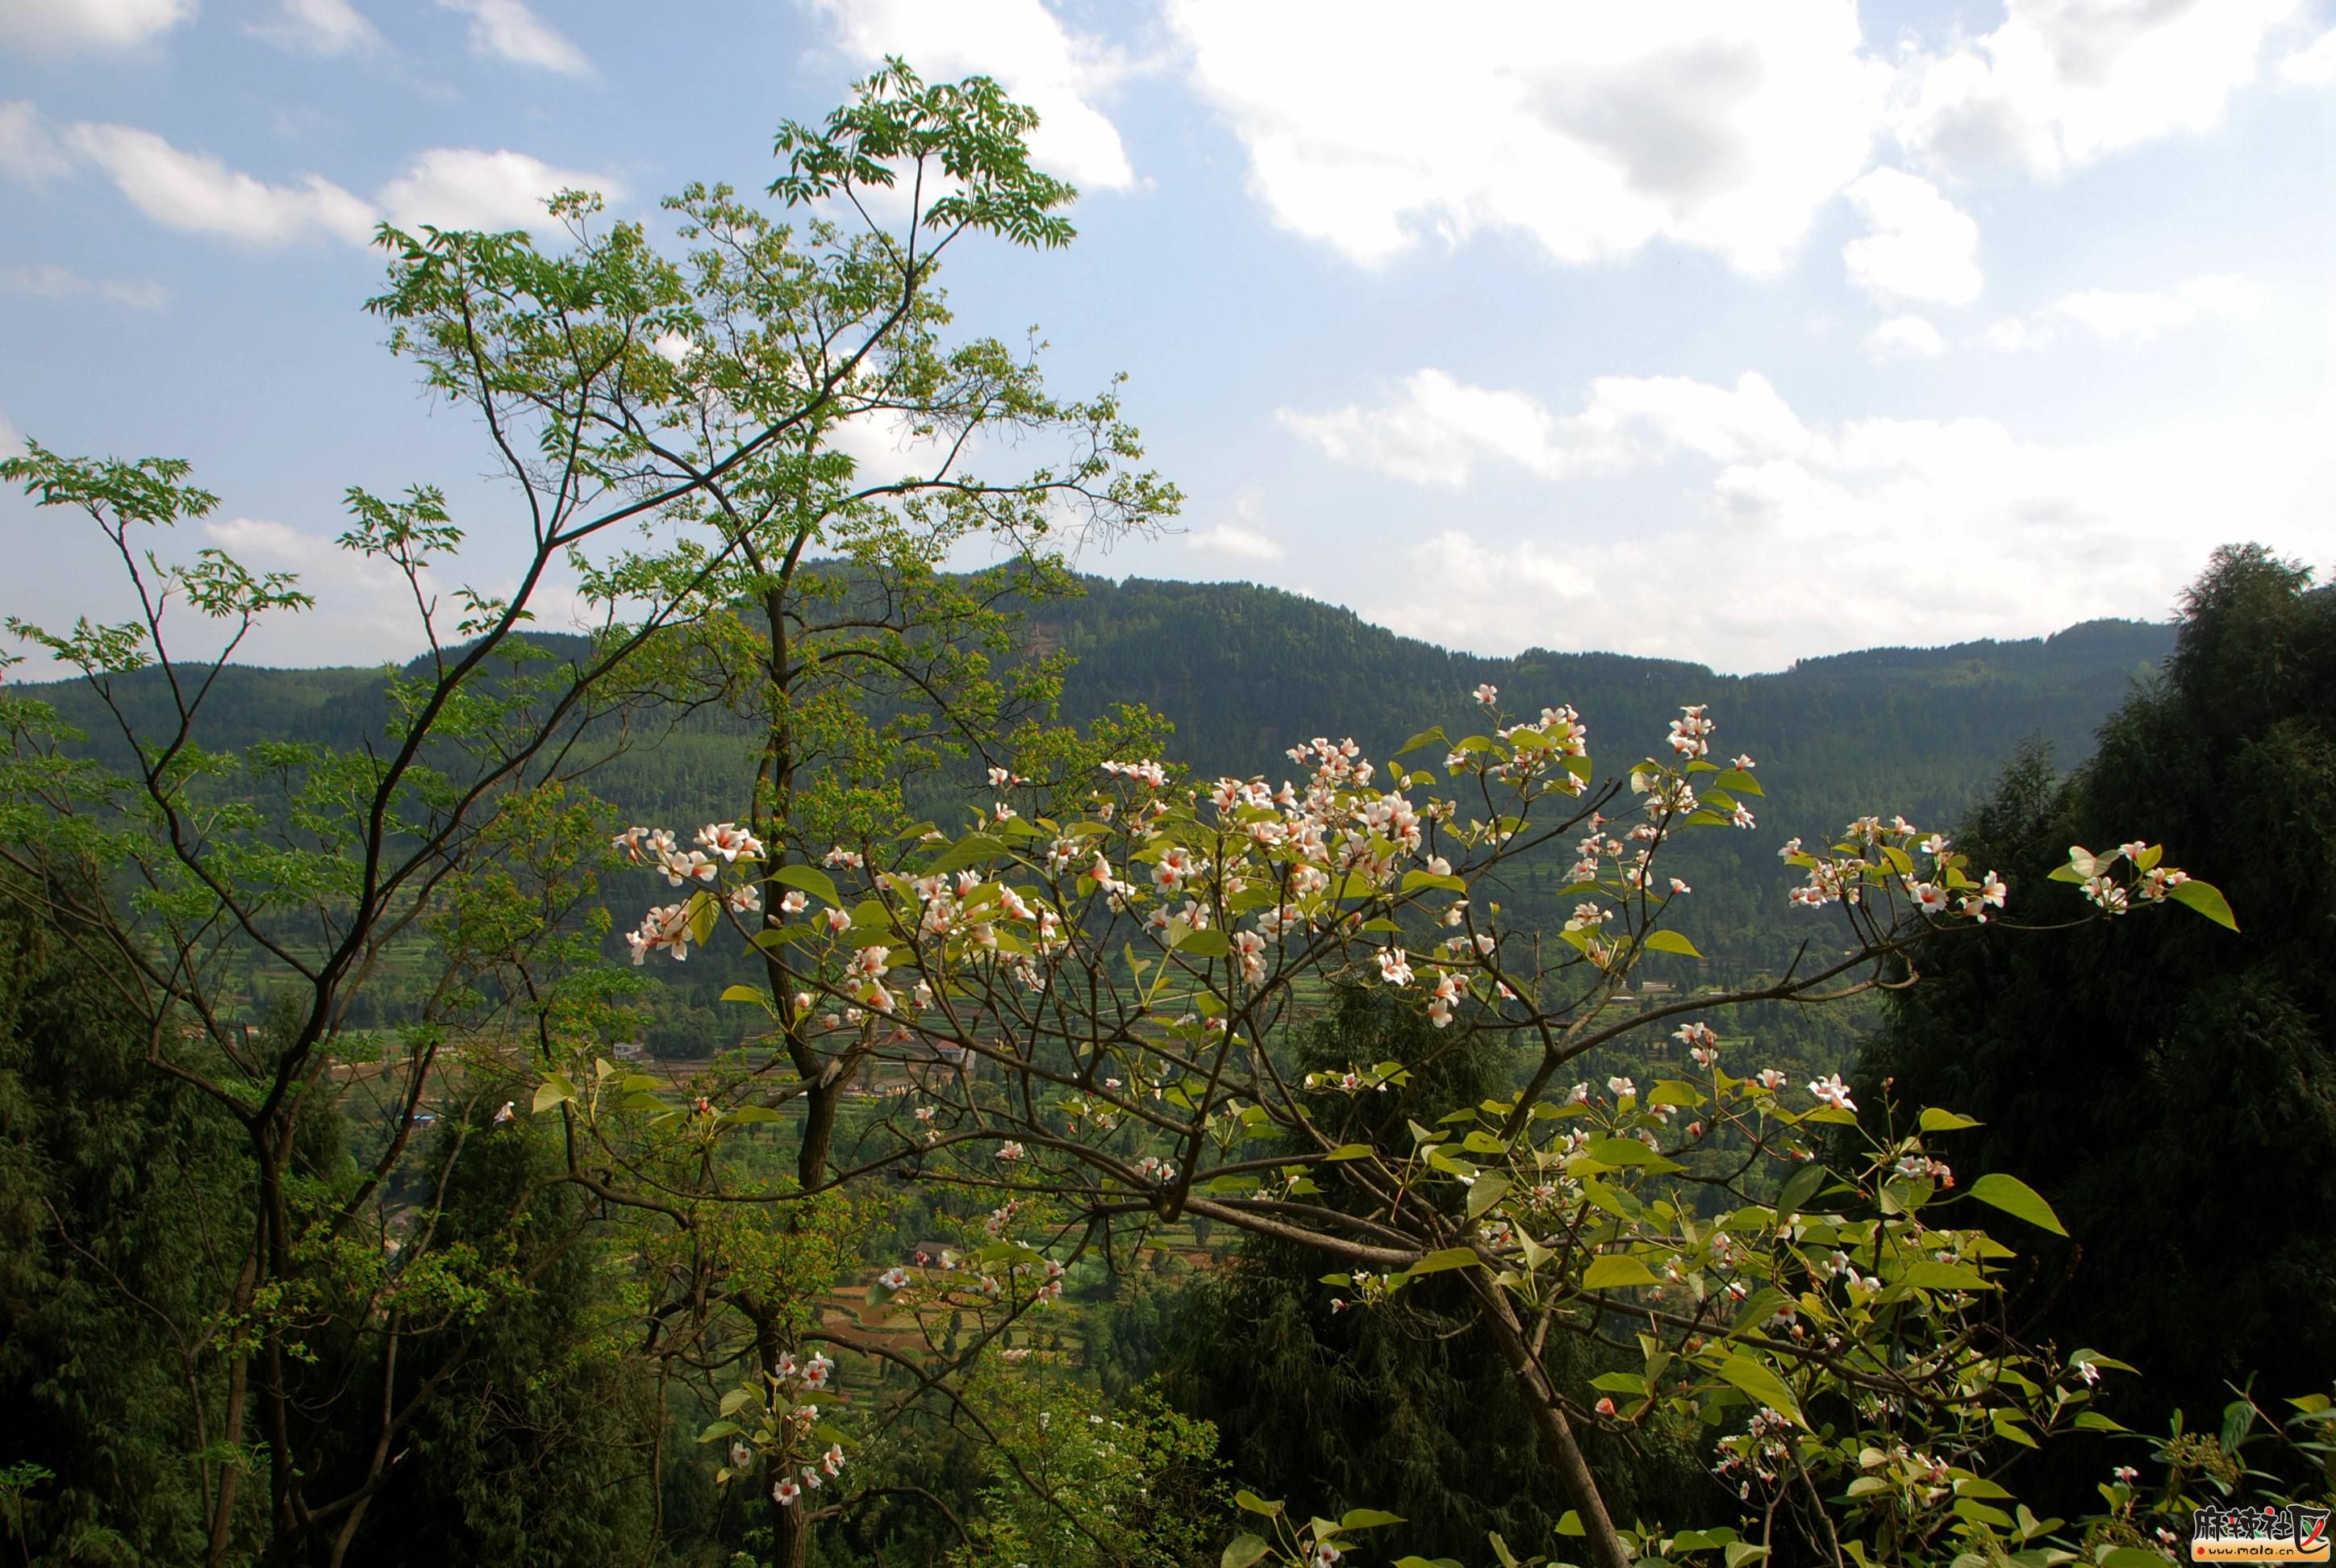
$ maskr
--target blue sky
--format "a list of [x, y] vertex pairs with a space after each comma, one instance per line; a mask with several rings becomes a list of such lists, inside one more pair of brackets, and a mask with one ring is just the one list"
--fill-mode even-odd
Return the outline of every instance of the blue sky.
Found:
[[[695, 179], [766, 184], [775, 124], [822, 114], [881, 54], [903, 53], [929, 77], [989, 73], [1041, 110], [1040, 157], [1082, 189], [1069, 251], [971, 255], [948, 278], [962, 325], [1009, 336], [1042, 324], [1058, 390], [1083, 392], [1120, 369], [1154, 461], [1190, 497], [1182, 532], [1086, 558], [1098, 572], [1274, 582], [1454, 647], [1624, 649], [1747, 671], [1854, 647], [2036, 634], [2098, 614], [2162, 617], [2217, 542], [2259, 538], [2326, 570], [2336, 561], [2336, 6], [2324, 0], [2020, 0], [2014, 5], [1269, 5], [1260, 0], [880, 0], [657, 7], [553, 0], [0, 0], [0, 443], [186, 456], [225, 503], [196, 539], [307, 577], [320, 610], [263, 633], [251, 654], [277, 664], [378, 660], [416, 646], [379, 581], [331, 550], [344, 488], [447, 483], [482, 545], [470, 570], [492, 587], [498, 506], [475, 429], [424, 400], [358, 306], [381, 278], [375, 219], [520, 227], [559, 184], [589, 183], [659, 227], [656, 199]], [[0, 613], [53, 621], [122, 609], [94, 541], [0, 498]]]

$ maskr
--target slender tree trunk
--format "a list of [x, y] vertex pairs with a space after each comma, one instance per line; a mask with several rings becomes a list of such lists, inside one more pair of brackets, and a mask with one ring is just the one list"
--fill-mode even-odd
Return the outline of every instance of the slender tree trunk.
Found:
[[1517, 1381], [1536, 1429], [1547, 1464], [1581, 1519], [1597, 1568], [1627, 1568], [1631, 1560], [1606, 1508], [1595, 1477], [1580, 1448], [1558, 1393], [1526, 1336], [1505, 1291], [1482, 1276], [1483, 1270], [1465, 1271], [1471, 1288], [1486, 1309], [1484, 1321]]
[[[766, 1495], [765, 1503], [774, 1539], [774, 1568], [801, 1568], [806, 1563], [813, 1528], [809, 1516], [812, 1504], [808, 1495], [799, 1495], [793, 1504], [781, 1504], [775, 1494], [775, 1485], [788, 1475], [788, 1470], [774, 1464], [767, 1469], [766, 1479], [774, 1489]], [[775, 1378], [780, 1360], [788, 1350], [778, 1334], [776, 1313], [760, 1302], [742, 1303], [754, 1321], [758, 1356], [764, 1376]]]
[[[240, 1457], [248, 1392], [249, 1355], [239, 1351], [229, 1357], [221, 1432], [222, 1450], [229, 1456], [222, 1463], [206, 1553], [206, 1568], [225, 1568], [231, 1536], [232, 1522], [242, 1477]], [[249, 1310], [259, 1256], [256, 1249], [244, 1261], [229, 1295], [229, 1320], [242, 1320]]]

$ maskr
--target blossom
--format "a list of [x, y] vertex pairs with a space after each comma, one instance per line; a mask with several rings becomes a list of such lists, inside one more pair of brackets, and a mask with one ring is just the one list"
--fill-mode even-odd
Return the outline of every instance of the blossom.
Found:
[[1700, 758], [1708, 755], [1710, 748], [1708, 736], [1716, 727], [1716, 722], [1708, 717], [1708, 705], [1692, 705], [1682, 707], [1682, 717], [1670, 721], [1669, 744], [1676, 754], [1691, 758]]
[[1837, 1074], [1831, 1074], [1823, 1078], [1813, 1081], [1807, 1086], [1810, 1092], [1822, 1103], [1844, 1111], [1854, 1112], [1857, 1108], [1851, 1097], [1849, 1089]]
[[759, 911], [763, 906], [759, 889], [750, 882], [733, 889], [725, 897], [725, 903], [732, 911], [737, 913], [751, 913]]
[[911, 1277], [906, 1269], [896, 1266], [879, 1275], [879, 1282], [889, 1290], [898, 1290], [906, 1288], [910, 1282]]
[[845, 911], [832, 908], [824, 911], [823, 919], [830, 933], [839, 933], [848, 928], [851, 922], [851, 916]]
[[754, 1450], [748, 1445], [743, 1441], [734, 1443], [731, 1452], [732, 1468], [743, 1470], [752, 1464]]
[[1601, 1397], [1597, 1402], [1595, 1408], [1597, 1413], [1602, 1416], [1615, 1416], [1618, 1412], [1616, 1404], [1611, 1397]]
[[822, 864], [831, 869], [842, 868], [860, 870], [865, 862], [861, 853], [838, 845], [831, 848], [822, 857]]
[[1637, 1092], [1634, 1081], [1630, 1076], [1610, 1076], [1607, 1085], [1609, 1091], [1619, 1099], [1634, 1098]]
[[808, 906], [807, 895], [801, 890], [791, 889], [781, 897], [779, 907], [785, 914], [799, 914]]
[[2119, 1466], [2113, 1468], [2113, 1476], [2117, 1481], [2129, 1485], [2137, 1479], [2138, 1472], [2136, 1467], [2128, 1466]]
[[1747, 755], [1739, 755], [1732, 759], [1732, 765], [1735, 769], [1745, 772], [1753, 771], [1757, 765], [1753, 758]]
[[1023, 1144], [1017, 1141], [1009, 1140], [1001, 1144], [996, 1152], [996, 1157], [1002, 1162], [1018, 1161], [1025, 1157], [1026, 1151]]
[[755, 859], [760, 857], [764, 845], [749, 832], [740, 828], [734, 822], [708, 825], [699, 830], [694, 840], [697, 844], [718, 854], [726, 864], [741, 859]]
[[1491, 706], [1498, 702], [1498, 687], [1488, 683], [1478, 685], [1475, 689], [1473, 695], [1475, 701], [1481, 706]]
[[1397, 987], [1408, 986], [1414, 978], [1405, 950], [1399, 947], [1382, 950], [1377, 957], [1383, 978], [1389, 983]]
[[774, 1487], [773, 1494], [774, 1500], [784, 1506], [791, 1506], [800, 1498], [802, 1488], [793, 1478], [781, 1478]]

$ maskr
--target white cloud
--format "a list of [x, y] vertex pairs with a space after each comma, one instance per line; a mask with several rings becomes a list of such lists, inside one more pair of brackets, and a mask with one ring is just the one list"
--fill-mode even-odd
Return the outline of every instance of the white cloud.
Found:
[[374, 50], [383, 46], [384, 41], [374, 24], [348, 0], [279, 0], [279, 15], [274, 21], [251, 27], [250, 32], [283, 46], [327, 56]]
[[253, 245], [282, 244], [320, 234], [360, 244], [367, 242], [375, 216], [367, 202], [316, 174], [303, 175], [297, 185], [269, 185], [229, 167], [212, 156], [181, 151], [153, 132], [124, 125], [78, 123], [68, 129], [67, 143], [100, 166], [134, 206], [152, 219], [172, 229], [216, 234]]
[[2280, 63], [2279, 78], [2286, 85], [2307, 88], [2336, 85], [2336, 28], [2330, 28], [2308, 46], [2287, 54]]
[[1188, 47], [1195, 88], [1220, 111], [1248, 151], [1251, 190], [1280, 224], [1364, 264], [1384, 262], [1433, 236], [1455, 244], [1481, 231], [1521, 234], [1560, 260], [1575, 264], [1629, 255], [1658, 239], [1714, 252], [1747, 271], [1781, 268], [1820, 208], [1862, 169], [1883, 110], [1888, 69], [1863, 54], [1854, 0], [1765, 8], [1717, 0], [1662, 5], [1557, 6], [1524, 0], [1438, 11], [1399, 0], [1366, 0], [1306, 8], [1231, 0], [1171, 0], [1169, 20]]
[[107, 299], [143, 309], [157, 309], [167, 304], [170, 294], [165, 287], [152, 280], [92, 279], [54, 262], [32, 268], [0, 270], [0, 291], [53, 299], [80, 297], [95, 293]]
[[1186, 536], [1189, 549], [1247, 560], [1268, 561], [1284, 559], [1288, 553], [1285, 548], [1262, 529], [1258, 515], [1261, 509], [1260, 498], [1255, 489], [1245, 488], [1235, 497], [1229, 518], [1221, 518], [1212, 527]]
[[2007, 319], [1990, 327], [1983, 341], [2001, 352], [2039, 351], [2053, 345], [2062, 326], [2071, 323], [2107, 341], [2145, 344], [2158, 336], [2214, 319], [2243, 320], [2253, 315], [2262, 304], [2259, 292], [2241, 278], [2224, 275], [2196, 278], [2175, 288], [2151, 291], [2088, 290], [2065, 295], [2029, 317]]
[[1861, 346], [1869, 358], [1878, 364], [1910, 358], [1936, 357], [1944, 353], [1944, 340], [1936, 327], [1925, 318], [1914, 316], [1900, 316], [1880, 322], [1864, 336]]
[[[1747, 374], [1732, 388], [1670, 377], [1595, 381], [1580, 412], [1560, 415], [1523, 396], [1559, 451], [1592, 426], [1615, 433], [1598, 466], [1552, 472], [1552, 500], [1521, 509], [1504, 500], [1497, 539], [1438, 497], [1418, 524], [1432, 539], [1394, 580], [1374, 576], [1360, 609], [1400, 630], [1489, 652], [1537, 644], [1717, 659], [1725, 667], [1776, 667], [1796, 657], [1879, 645], [2038, 635], [2093, 616], [2163, 613], [2235, 515], [2277, 549], [2313, 548], [2336, 461], [2317, 438], [2336, 405], [2136, 429], [2103, 443], [2055, 445], [2025, 440], [1995, 420], [1873, 418], [1804, 423], [1764, 379]], [[1348, 460], [1388, 472], [1368, 450], [1351, 450]], [[1855, 573], [1855, 592], [1834, 591], [1842, 572]]]
[[73, 160], [53, 137], [36, 106], [26, 101], [0, 102], [0, 170], [16, 178], [38, 184], [70, 171]]
[[2265, 34], [2297, 8], [2299, 0], [2008, 0], [2006, 20], [1993, 31], [1943, 53], [1917, 55], [1903, 70], [1893, 119], [1902, 143], [1950, 161], [1971, 158], [2015, 163], [2050, 177], [2176, 131], [2202, 132], [2218, 124], [2230, 94], [2253, 81]]
[[596, 73], [590, 60], [573, 42], [541, 19], [521, 0], [437, 0], [440, 7], [469, 15], [468, 42], [472, 53], [571, 76], [589, 79]]
[[1685, 451], [1728, 462], [1756, 451], [1800, 449], [1808, 434], [1767, 379], [1747, 371], [1731, 390], [1680, 377], [1602, 377], [1593, 383], [1590, 400], [1578, 414], [1557, 417], [1527, 394], [1468, 386], [1438, 369], [1426, 368], [1405, 379], [1397, 398], [1375, 407], [1354, 404], [1319, 415], [1282, 409], [1281, 422], [1330, 456], [1413, 482], [1462, 488], [1481, 458], [1501, 459], [1544, 480], [1618, 472], [1642, 462], [1649, 452]]
[[545, 200], [562, 189], [591, 190], [615, 200], [626, 194], [621, 184], [609, 175], [557, 168], [530, 155], [508, 150], [433, 149], [418, 155], [402, 174], [383, 187], [376, 198], [394, 223], [410, 229], [427, 223], [442, 229], [542, 229], [548, 225]]
[[1288, 552], [1280, 543], [1261, 532], [1231, 522], [1220, 522], [1212, 528], [1188, 535], [1188, 544], [1196, 550], [1253, 560], [1274, 560], [1285, 558]]
[[1032, 105], [1042, 119], [1030, 141], [1036, 165], [1085, 190], [1128, 188], [1136, 179], [1118, 131], [1098, 105], [1098, 99], [1133, 67], [1096, 37], [1073, 32], [1039, 0], [812, 0], [813, 7], [832, 27], [839, 48], [866, 65], [890, 55], [903, 55], [930, 82], [979, 73], [997, 78], [1013, 98]]
[[1887, 301], [1905, 299], [1953, 304], [1968, 302], [1980, 293], [1984, 278], [1975, 261], [1979, 235], [1977, 225], [1927, 181], [1898, 170], [1879, 168], [1846, 187], [1844, 193], [1864, 216], [1872, 232], [1844, 246], [1843, 256], [1850, 282], [1872, 297]]
[[[624, 185], [609, 174], [559, 168], [521, 151], [445, 148], [424, 151], [368, 201], [317, 174], [303, 174], [291, 183], [272, 184], [229, 167], [215, 157], [178, 148], [156, 133], [127, 125], [81, 123], [66, 127], [63, 144], [99, 166], [141, 212], [169, 228], [218, 235], [256, 246], [283, 245], [322, 235], [360, 246], [370, 244], [375, 224], [384, 215], [404, 228], [548, 229], [545, 200], [563, 188], [594, 190], [613, 200], [624, 197]], [[9, 121], [0, 117], [0, 157], [5, 157]]]
[[197, 10], [196, 0], [0, 0], [0, 37], [32, 49], [66, 53], [85, 50], [114, 50], [138, 45], [190, 19]]

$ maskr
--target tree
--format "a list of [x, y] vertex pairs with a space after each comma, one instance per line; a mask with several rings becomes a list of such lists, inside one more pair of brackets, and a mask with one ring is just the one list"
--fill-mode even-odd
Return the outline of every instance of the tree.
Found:
[[[1856, 1124], [1848, 1086], [1831, 1076], [1808, 1085], [1815, 1106], [1791, 1108], [1781, 1072], [1731, 1076], [1703, 1015], [1753, 1002], [1834, 1000], [1889, 983], [1912, 950], [2000, 910], [2005, 885], [1904, 820], [1860, 819], [1826, 850], [1788, 842], [1782, 854], [1806, 875], [1792, 903], [1835, 913], [1849, 941], [1769, 982], [1612, 1016], [1621, 982], [1651, 954], [1695, 955], [1662, 914], [1690, 889], [1658, 868], [1674, 833], [1753, 824], [1751, 761], [1708, 762], [1715, 720], [1698, 705], [1671, 723], [1669, 760], [1646, 759], [1596, 787], [1583, 724], [1570, 708], [1504, 724], [1490, 687], [1478, 691], [1492, 733], [1415, 739], [1442, 748], [1454, 794], [1415, 800], [1435, 775], [1399, 769], [1384, 783], [1352, 742], [1292, 748], [1307, 787], [1231, 778], [1179, 794], [1157, 763], [1110, 760], [1077, 819], [993, 809], [955, 840], [852, 865], [852, 894], [810, 869], [793, 881], [825, 908], [784, 930], [807, 989], [764, 1004], [914, 1072], [928, 1101], [891, 1117], [883, 1161], [1002, 1201], [984, 1222], [995, 1244], [890, 1270], [870, 1299], [928, 1305], [981, 1291], [1010, 1311], [1059, 1290], [1062, 1257], [1192, 1216], [1305, 1247], [1336, 1269], [1330, 1309], [1400, 1307], [1408, 1290], [1449, 1274], [1474, 1298], [1476, 1331], [1508, 1368], [1549, 1470], [1601, 1568], [1621, 1568], [1633, 1554], [1576, 1430], [1580, 1423], [1689, 1432], [1753, 1405], [1737, 1459], [1754, 1482], [1837, 1544], [1824, 1487], [1861, 1475], [1863, 1452], [1932, 1451], [1882, 1488], [1854, 1487], [1852, 1509], [1896, 1558], [1968, 1540], [2005, 1550], [1991, 1517], [1949, 1509], [1929, 1470], [1971, 1458], [2007, 1424], [2065, 1431], [2090, 1402], [2096, 1352], [2048, 1361], [2023, 1348], [1993, 1315], [2000, 1244], [1964, 1222], [1966, 1197], [2049, 1226], [2049, 1205], [2008, 1177], [1957, 1192], [1922, 1139], [1961, 1119], [1935, 1106], [1828, 1172], [1804, 1129]], [[1409, 1080], [1397, 1059], [1294, 1076], [1274, 1048], [1306, 986], [1348, 977], [1407, 993], [1433, 1028], [1507, 1043], [1518, 1071], [1511, 1094], [1340, 1142], [1341, 1108]], [[1574, 913], [1555, 959], [1471, 894], [1505, 859], [1577, 831]], [[2136, 843], [2064, 866], [2104, 916], [2173, 902], [2230, 923], [2221, 895]], [[1562, 1086], [1566, 1068], [1604, 1045], [1677, 1019], [1695, 1079]], [[1643, 1371], [1600, 1375], [1595, 1405], [1558, 1382], [1545, 1347], [1552, 1332], [1630, 1349], [1633, 1332]], [[1641, 819], [1621, 837], [1603, 809], [1629, 799]], [[937, 1057], [982, 1069], [931, 1071]]]
[[[673, 682], [768, 683], [773, 723], [755, 818], [780, 846], [826, 803], [847, 817], [867, 800], [878, 755], [942, 745], [1045, 695], [1045, 668], [991, 672], [998, 595], [1047, 577], [1044, 560], [967, 589], [934, 570], [949, 548], [985, 531], [1020, 541], [1086, 525], [1144, 526], [1173, 492], [1122, 465], [1137, 449], [1114, 400], [1050, 401], [1031, 362], [986, 338], [945, 350], [936, 262], [971, 236], [1041, 248], [1067, 242], [1069, 188], [1029, 168], [1022, 140], [1036, 120], [983, 79], [929, 87], [895, 61], [822, 127], [784, 126], [774, 196], [804, 220], [800, 236], [717, 190], [691, 189], [673, 202], [698, 250], [669, 261], [638, 222], [603, 225], [589, 194], [555, 199], [569, 243], [546, 251], [523, 234], [380, 230], [390, 276], [371, 307], [433, 391], [475, 414], [517, 502], [497, 524], [520, 563], [509, 591], [446, 583], [472, 531], [435, 487], [348, 492], [347, 550], [389, 569], [410, 590], [423, 659], [389, 677], [385, 734], [348, 748], [272, 739], [212, 750], [205, 712], [254, 624], [311, 605], [289, 576], [254, 573], [216, 549], [170, 562], [147, 540], [217, 506], [179, 461], [69, 458], [33, 441], [0, 471], [44, 506], [87, 515], [120, 559], [133, 619], [13, 630], [86, 678], [128, 762], [106, 771], [43, 703], [0, 697], [13, 751], [0, 781], [0, 853], [59, 937], [117, 985], [149, 1069], [190, 1088], [239, 1130], [250, 1222], [199, 1350], [212, 1441], [266, 1452], [264, 1510], [252, 1520], [233, 1465], [205, 1496], [206, 1560], [219, 1564], [255, 1530], [266, 1561], [345, 1560], [422, 1413], [457, 1386], [496, 1313], [534, 1296], [562, 1251], [548, 1245], [507, 1268], [436, 1239], [452, 1179], [414, 1180], [429, 1115], [485, 1124], [515, 1060], [569, 1069], [618, 1027], [619, 995], [599, 964], [591, 913], [610, 828], [580, 787]], [[702, 1215], [624, 1183], [637, 1167], [567, 1139], [560, 1181], [690, 1233]], [[919, 483], [861, 482], [841, 441], [895, 420], [949, 455]], [[1016, 484], [973, 481], [959, 461], [977, 434], [1061, 435], [1061, 462]], [[385, 969], [421, 970], [419, 1019], [394, 1037], [357, 1037], [351, 1009]], [[378, 1100], [382, 1136], [307, 1157], [321, 1106], [360, 1081]], [[579, 644], [530, 635], [558, 574], [573, 573], [598, 622]], [[794, 1041], [816, 1173], [841, 1088]], [[900, 180], [913, 192], [908, 232], [888, 232], [861, 198]], [[660, 1130], [637, 1164], [671, 1176], [696, 1144]], [[140, 720], [130, 687], [141, 672], [160, 673], [168, 700], [159, 725]], [[802, 1304], [764, 1303], [756, 1330], [771, 1356]], [[282, 1029], [255, 1027], [260, 976], [287, 1006]], [[188, 610], [221, 635], [191, 655], [178, 634]], [[750, 590], [766, 622], [754, 652], [735, 600]], [[929, 691], [928, 718], [886, 706], [895, 691]], [[845, 1233], [830, 1226], [803, 1245], [826, 1257]], [[391, 1371], [401, 1360], [433, 1368], [410, 1388]]]
[[2097, 756], [2064, 780], [2036, 755], [2019, 762], [1961, 829], [1965, 852], [1993, 864], [2044, 919], [2070, 918], [2084, 909], [2079, 894], [2047, 880], [2071, 843], [2115, 842], [2117, 823], [2146, 820], [2229, 891], [2245, 918], [2240, 934], [2189, 922], [2076, 930], [2045, 943], [1981, 933], [1925, 957], [1922, 983], [1898, 993], [1858, 1077], [1913, 1098], [1955, 1104], [1985, 1125], [1952, 1135], [1958, 1169], [2010, 1173], [2052, 1193], [2075, 1241], [2048, 1247], [2029, 1303], [2041, 1332], [2067, 1342], [2112, 1346], [2147, 1375], [2120, 1407], [2130, 1422], [2157, 1426], [2175, 1407], [2217, 1408], [2234, 1384], [2259, 1373], [2268, 1389], [2313, 1388], [2336, 1381], [2336, 979], [2326, 959], [2336, 906], [2336, 599], [2301, 567], [2251, 545], [2221, 550], [2185, 598], [2177, 644], [2160, 678], [2138, 690], [2103, 727]]

